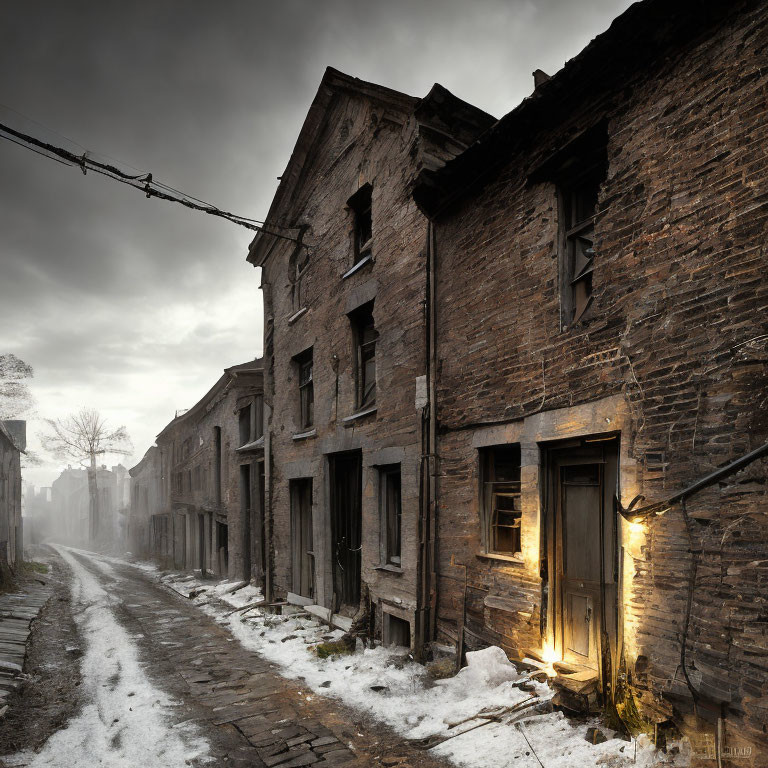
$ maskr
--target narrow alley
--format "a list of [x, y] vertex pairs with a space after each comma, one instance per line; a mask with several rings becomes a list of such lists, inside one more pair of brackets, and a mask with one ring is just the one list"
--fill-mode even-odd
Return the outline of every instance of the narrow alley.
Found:
[[[81, 651], [82, 681], [69, 695], [82, 700], [82, 708], [60, 729], [53, 732], [38, 753], [23, 750], [0, 759], [0, 766], [140, 766], [144, 768], [207, 765], [236, 766], [373, 765], [380, 756], [388, 756], [385, 765], [437, 766], [441, 764], [406, 744], [388, 729], [371, 724], [334, 702], [302, 696], [301, 686], [282, 678], [271, 663], [244, 649], [228, 632], [196, 607], [134, 567], [107, 563], [103, 558], [59, 547], [51, 556], [55, 571], [71, 579], [72, 607], [78, 638], [60, 638], [69, 651]], [[37, 735], [36, 710], [21, 709], [29, 732]], [[57, 663], [55, 656], [40, 661], [41, 668]]]

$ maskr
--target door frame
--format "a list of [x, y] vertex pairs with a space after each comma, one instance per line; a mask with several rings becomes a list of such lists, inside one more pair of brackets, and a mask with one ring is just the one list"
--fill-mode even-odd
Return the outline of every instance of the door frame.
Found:
[[618, 569], [619, 529], [614, 499], [619, 493], [619, 479], [620, 433], [588, 435], [564, 440], [541, 443], [543, 508], [546, 518], [542, 531], [543, 544], [542, 551], [547, 557], [541, 574], [547, 579], [549, 602], [546, 613], [547, 623], [545, 635], [553, 641], [556, 654], [566, 663], [578, 663], [566, 651], [565, 641], [564, 582], [567, 577], [563, 571], [562, 486], [560, 479], [561, 467], [594, 464], [601, 464], [601, 506], [599, 538], [600, 562], [600, 583], [593, 592], [595, 618], [591, 626], [596, 658], [596, 669], [603, 691], [615, 675], [615, 665], [619, 618], [618, 591], [619, 574]]

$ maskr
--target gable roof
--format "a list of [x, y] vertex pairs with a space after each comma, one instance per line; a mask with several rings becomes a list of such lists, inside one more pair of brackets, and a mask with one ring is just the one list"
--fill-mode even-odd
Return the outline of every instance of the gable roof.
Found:
[[263, 230], [257, 233], [250, 245], [247, 260], [256, 266], [263, 264], [275, 242], [283, 235], [300, 240], [302, 231], [286, 218], [289, 204], [304, 181], [309, 159], [316, 148], [328, 119], [335, 96], [342, 93], [353, 94], [386, 108], [389, 118], [398, 117], [404, 122], [413, 115], [427, 139], [422, 147], [421, 161], [426, 168], [436, 168], [465, 149], [484, 130], [495, 122], [495, 118], [452, 94], [441, 85], [435, 84], [426, 97], [420, 99], [386, 87], [361, 80], [329, 67], [325, 71], [316, 95], [310, 107], [268, 213]]

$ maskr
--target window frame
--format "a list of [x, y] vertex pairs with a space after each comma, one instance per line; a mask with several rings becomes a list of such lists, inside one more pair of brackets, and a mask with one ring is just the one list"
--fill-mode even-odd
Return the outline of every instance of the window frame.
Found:
[[[595, 266], [594, 233], [600, 187], [605, 176], [605, 168], [598, 164], [593, 164], [581, 172], [562, 179], [557, 184], [558, 205], [561, 303], [562, 329], [566, 328], [588, 319], [593, 301], [593, 277]], [[589, 213], [584, 213], [584, 200], [589, 201]], [[579, 292], [584, 294], [580, 300]]]
[[359, 188], [357, 192], [348, 199], [347, 206], [351, 209], [354, 218], [353, 225], [353, 267], [372, 256], [373, 230], [372, 204], [373, 198], [373, 187], [369, 182]]
[[348, 314], [352, 325], [355, 354], [355, 405], [356, 411], [374, 407], [377, 401], [377, 387], [376, 348], [380, 333], [376, 329], [374, 314], [374, 302], [370, 301]]
[[[480, 449], [480, 501], [481, 523], [481, 541], [484, 554], [522, 560], [522, 507], [520, 447], [519, 443], [506, 444], [490, 446]], [[497, 456], [503, 452], [507, 454], [506, 460], [509, 465], [510, 457], [515, 471], [515, 478], [499, 477], [499, 462]], [[499, 546], [499, 529], [512, 531], [513, 545], [507, 549]], [[499, 524], [500, 513], [517, 519], [513, 524]], [[512, 499], [512, 506], [508, 510], [499, 506], [498, 499]]]
[[[396, 568], [402, 568], [402, 477], [401, 464], [378, 466], [379, 482], [380, 526], [381, 542], [381, 563]], [[391, 506], [394, 498], [396, 507]], [[396, 487], [392, 482], [396, 479]]]
[[293, 358], [297, 368], [299, 399], [299, 425], [302, 431], [311, 429], [314, 424], [314, 389], [313, 348], [309, 349]]

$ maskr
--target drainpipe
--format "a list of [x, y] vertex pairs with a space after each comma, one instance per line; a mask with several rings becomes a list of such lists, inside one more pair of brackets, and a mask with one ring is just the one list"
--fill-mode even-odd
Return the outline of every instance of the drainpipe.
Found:
[[436, 458], [436, 291], [435, 283], [436, 271], [436, 242], [434, 224], [429, 220], [427, 224], [426, 263], [426, 286], [425, 351], [427, 374], [427, 406], [422, 410], [421, 431], [420, 493], [420, 518], [419, 522], [420, 556], [418, 594], [419, 612], [416, 646], [417, 653], [422, 653], [426, 644], [435, 638], [437, 593], [436, 565], [437, 559], [436, 525], [437, 515]]

